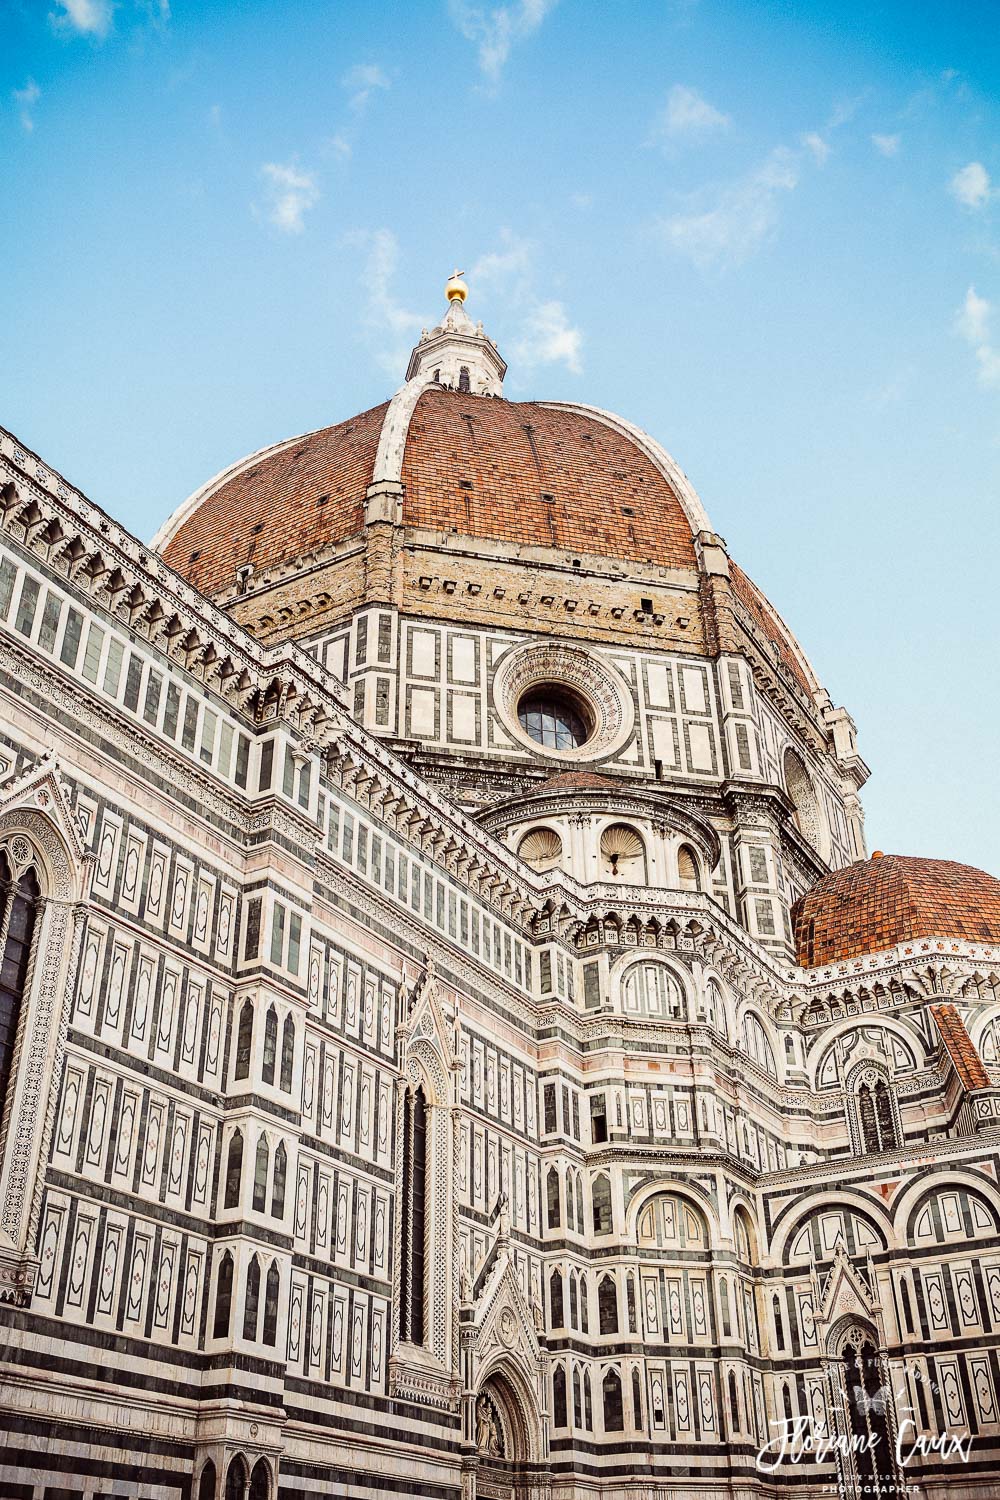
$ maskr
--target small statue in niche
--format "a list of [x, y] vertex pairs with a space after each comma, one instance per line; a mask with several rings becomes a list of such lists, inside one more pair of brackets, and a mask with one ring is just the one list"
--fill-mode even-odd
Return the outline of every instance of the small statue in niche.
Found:
[[479, 1452], [489, 1455], [501, 1456], [503, 1452], [496, 1412], [488, 1395], [482, 1393], [477, 1403], [477, 1422], [476, 1445]]

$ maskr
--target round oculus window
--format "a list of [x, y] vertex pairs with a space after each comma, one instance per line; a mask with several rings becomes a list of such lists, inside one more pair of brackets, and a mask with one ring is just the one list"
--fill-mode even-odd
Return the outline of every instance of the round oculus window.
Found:
[[559, 750], [574, 750], [585, 744], [592, 734], [593, 717], [582, 699], [561, 687], [553, 685], [533, 686], [518, 702], [518, 719], [521, 726], [531, 739], [540, 745]]
[[527, 749], [570, 762], [613, 754], [625, 744], [633, 732], [634, 712], [630, 687], [611, 665], [593, 653], [573, 646], [541, 643], [522, 646], [508, 653], [500, 663], [493, 682], [493, 700], [500, 721], [515, 743]]

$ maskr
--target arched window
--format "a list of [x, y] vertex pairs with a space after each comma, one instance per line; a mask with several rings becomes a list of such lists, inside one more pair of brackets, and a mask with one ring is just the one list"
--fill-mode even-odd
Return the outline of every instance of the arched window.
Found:
[[238, 1025], [234, 1077], [237, 1081], [249, 1078], [252, 1047], [254, 1014], [253, 1003], [248, 999], [241, 1009]]
[[403, 1109], [403, 1186], [401, 1210], [401, 1250], [400, 1325], [402, 1338], [420, 1346], [424, 1340], [427, 1166], [426, 1143], [426, 1104], [423, 1088], [411, 1088], [406, 1090]]
[[228, 1250], [222, 1255], [217, 1277], [213, 1337], [224, 1338], [229, 1334], [234, 1272], [234, 1262], [232, 1253]]
[[722, 1036], [728, 1040], [728, 1027], [726, 1005], [721, 989], [714, 979], [709, 981], [706, 992], [706, 1019]]
[[294, 1023], [290, 1013], [286, 1018], [283, 1026], [280, 1075], [280, 1086], [283, 1091], [290, 1092], [292, 1088], [295, 1035]]
[[581, 1272], [580, 1277], [580, 1297], [581, 1331], [585, 1334], [589, 1332], [589, 1293], [587, 1275]]
[[567, 1214], [567, 1227], [572, 1228], [575, 1222], [575, 1187], [573, 1173], [569, 1169], [566, 1176]]
[[635, 1277], [632, 1272], [629, 1272], [626, 1279], [626, 1293], [628, 1324], [629, 1333], [638, 1333], [637, 1307]]
[[605, 1274], [599, 1281], [598, 1290], [599, 1330], [601, 1334], [613, 1334], [619, 1332], [617, 1287], [613, 1277]]
[[987, 1023], [980, 1036], [978, 1044], [978, 1050], [984, 1063], [988, 1065], [997, 1065], [1000, 1061], [1000, 1017], [995, 1017]]
[[41, 894], [34, 868], [27, 868], [15, 883], [6, 854], [0, 853], [0, 1011], [0, 1124], [5, 1115], [24, 993], [29, 966], [36, 911]]
[[745, 1209], [737, 1207], [734, 1214], [734, 1223], [737, 1254], [740, 1261], [746, 1265], [750, 1266], [754, 1265], [756, 1261], [755, 1238], [753, 1228]]
[[789, 1422], [793, 1420], [793, 1411], [791, 1393], [788, 1382], [784, 1382], [782, 1387], [783, 1393], [783, 1406], [785, 1419]]
[[633, 1366], [632, 1373], [632, 1391], [633, 1425], [637, 1431], [641, 1431], [643, 1427], [643, 1418], [640, 1379], [638, 1367]]
[[622, 1387], [620, 1376], [615, 1369], [609, 1369], [604, 1377], [602, 1386], [603, 1396], [604, 1427], [605, 1431], [621, 1431], [624, 1427]]
[[546, 1180], [547, 1220], [548, 1228], [559, 1228], [561, 1223], [560, 1204], [560, 1187], [557, 1169], [553, 1166], [548, 1169]]
[[278, 1027], [276, 1010], [273, 1003], [266, 1012], [262, 1064], [262, 1079], [265, 1084], [273, 1085], [275, 1077]]
[[266, 1345], [273, 1347], [276, 1345], [280, 1286], [280, 1275], [276, 1261], [272, 1261], [266, 1277], [262, 1342]]
[[244, 1309], [243, 1338], [249, 1341], [256, 1341], [259, 1310], [261, 1275], [258, 1257], [255, 1253], [251, 1258], [248, 1269]]
[[251, 1476], [249, 1500], [270, 1500], [271, 1486], [271, 1476], [266, 1460], [260, 1457], [254, 1467]]
[[573, 1375], [574, 1409], [574, 1424], [578, 1429], [583, 1427], [583, 1414], [582, 1383], [580, 1370], [577, 1366]]
[[577, 1231], [581, 1234], [585, 1234], [585, 1209], [582, 1173], [576, 1171], [576, 1225]]
[[740, 1431], [740, 1411], [736, 1378], [734, 1373], [731, 1369], [728, 1376], [728, 1399], [730, 1419], [730, 1427], [731, 1433], [735, 1434]]
[[210, 1458], [205, 1464], [200, 1475], [198, 1494], [198, 1500], [215, 1500], [216, 1494], [216, 1470], [214, 1464]]
[[694, 891], [700, 890], [701, 886], [698, 863], [695, 854], [688, 845], [682, 845], [678, 851], [678, 872], [680, 889]]
[[584, 1421], [586, 1430], [593, 1431], [593, 1417], [592, 1394], [591, 1380], [589, 1371], [585, 1371], [583, 1383], [584, 1389]]
[[867, 1495], [889, 1495], [899, 1493], [893, 1460], [895, 1444], [890, 1427], [888, 1408], [892, 1398], [891, 1386], [883, 1375], [874, 1343], [858, 1328], [848, 1335], [841, 1353], [841, 1372], [845, 1402], [849, 1417], [860, 1491]]
[[855, 1106], [859, 1143], [862, 1151], [868, 1155], [899, 1148], [900, 1142], [892, 1093], [884, 1077], [872, 1068], [863, 1073], [856, 1087]]
[[575, 1329], [578, 1325], [578, 1292], [577, 1275], [574, 1269], [570, 1274], [569, 1283], [569, 1304], [570, 1326]]
[[728, 1279], [722, 1275], [719, 1284], [719, 1296], [723, 1334], [724, 1338], [730, 1338], [732, 1333], [731, 1322], [731, 1314]]
[[904, 1317], [907, 1332], [911, 1334], [915, 1332], [913, 1321], [912, 1309], [908, 1282], [904, 1275], [901, 1281], [901, 1298]]
[[228, 1150], [225, 1184], [224, 1201], [223, 1205], [225, 1209], [238, 1207], [240, 1202], [243, 1156], [243, 1137], [241, 1131], [237, 1129], [231, 1137]]
[[593, 1179], [592, 1191], [593, 1227], [595, 1232], [603, 1234], [612, 1232], [612, 1210], [610, 1181], [606, 1175], [600, 1174]]
[[772, 1306], [776, 1343], [777, 1350], [784, 1350], [785, 1346], [784, 1324], [783, 1319], [780, 1299], [778, 1295], [773, 1295]]
[[471, 389], [469, 368], [465, 366], [461, 366], [459, 372], [459, 378], [458, 389], [460, 393], [469, 393]]
[[287, 1169], [287, 1151], [283, 1142], [278, 1145], [275, 1155], [272, 1188], [271, 1213], [274, 1218], [283, 1218], [285, 1203], [285, 1196]]
[[269, 1165], [269, 1148], [266, 1136], [262, 1134], [259, 1140], [256, 1153], [252, 1205], [254, 1212], [264, 1213], [266, 1209], [267, 1184]]
[[556, 1366], [553, 1376], [553, 1425], [558, 1428], [565, 1427], [567, 1423], [567, 1391], [565, 1368], [561, 1364]]
[[634, 963], [626, 973], [622, 989], [622, 1009], [627, 1014], [670, 1020], [683, 1020], [686, 1013], [685, 998], [679, 982], [669, 967], [659, 961]]
[[743, 1025], [743, 1045], [747, 1056], [772, 1078], [777, 1078], [777, 1070], [772, 1048], [762, 1023], [758, 1016], [751, 1011], [744, 1014]]
[[562, 1328], [565, 1322], [563, 1276], [560, 1268], [556, 1268], [551, 1272], [549, 1285], [550, 1299], [550, 1321], [553, 1329]]
[[225, 1500], [244, 1500], [248, 1481], [248, 1473], [246, 1464], [242, 1457], [238, 1455], [231, 1461], [227, 1474]]

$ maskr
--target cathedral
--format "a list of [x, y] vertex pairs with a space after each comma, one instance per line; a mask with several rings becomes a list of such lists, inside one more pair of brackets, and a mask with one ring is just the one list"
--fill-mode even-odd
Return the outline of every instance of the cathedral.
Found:
[[393, 398], [343, 422], [260, 449], [204, 484], [145, 545], [5, 429], [0, 448], [0, 1500], [758, 1500], [884, 1497], [983, 1500], [1000, 1494], [1000, 881], [961, 863], [867, 850], [860, 794], [868, 774], [849, 711], [832, 703], [787, 623], [731, 555], [678, 462], [629, 420], [582, 403], [507, 400], [503, 355], [466, 309], [467, 287], [456, 272], [439, 325], [423, 332]]

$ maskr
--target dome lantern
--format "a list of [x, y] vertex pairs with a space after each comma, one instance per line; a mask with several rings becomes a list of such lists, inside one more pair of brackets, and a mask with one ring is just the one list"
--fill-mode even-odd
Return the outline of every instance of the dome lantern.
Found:
[[478, 395], [501, 395], [506, 365], [493, 342], [484, 333], [482, 323], [474, 324], [464, 309], [469, 289], [457, 267], [446, 283], [445, 290], [448, 306], [443, 318], [436, 327], [423, 333], [419, 342], [412, 351], [406, 375], [407, 382], [417, 381], [422, 385], [432, 383]]

